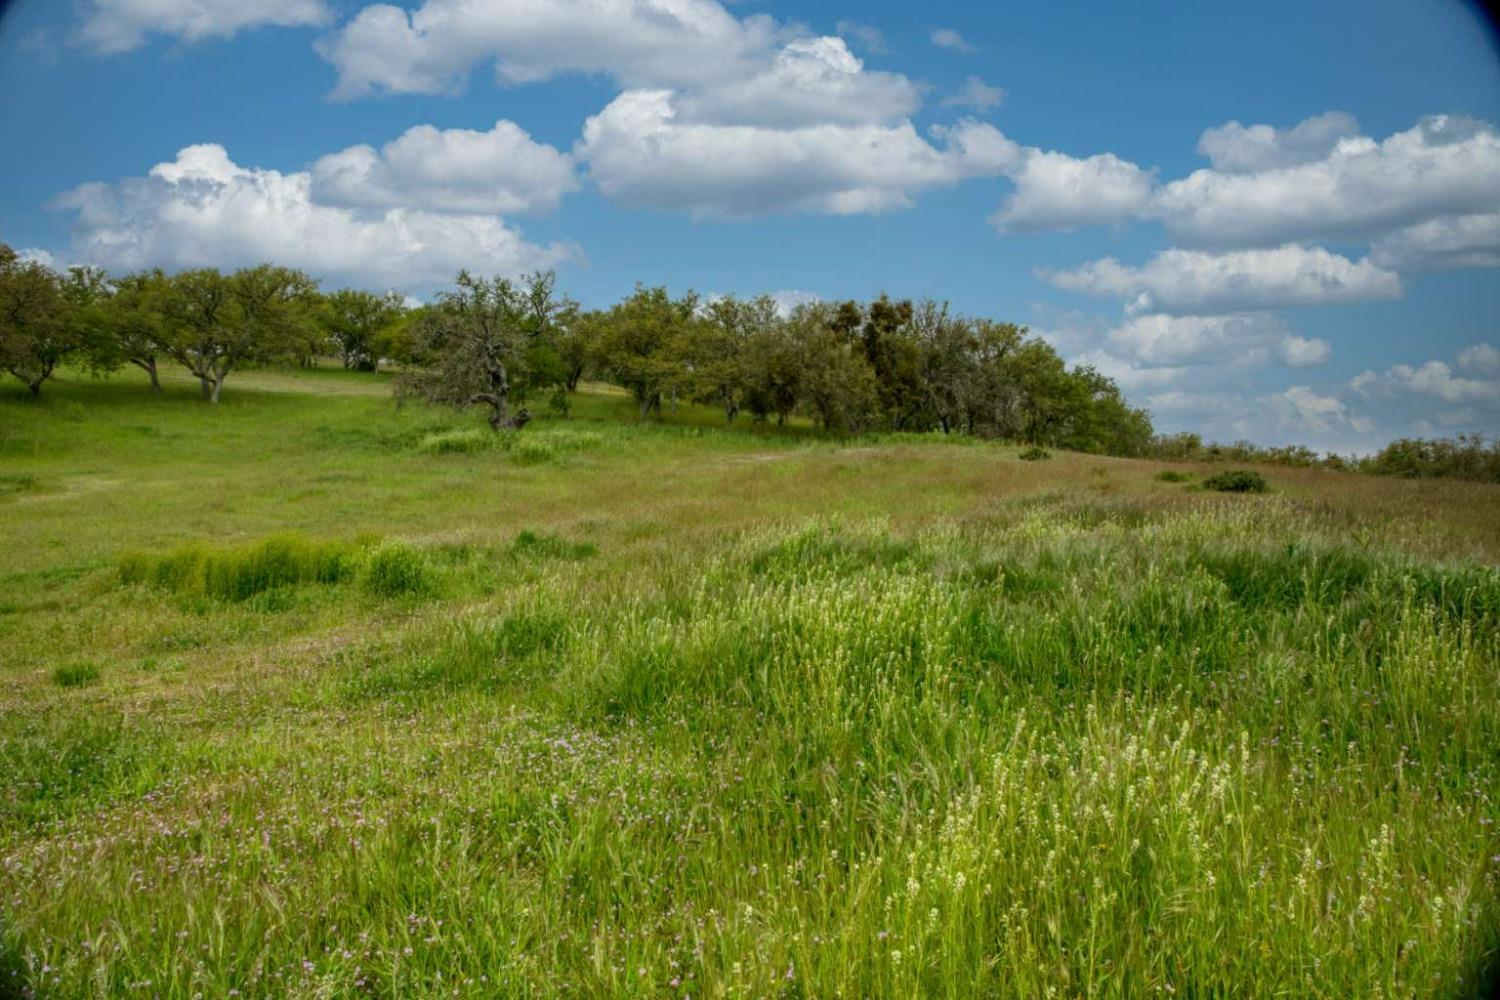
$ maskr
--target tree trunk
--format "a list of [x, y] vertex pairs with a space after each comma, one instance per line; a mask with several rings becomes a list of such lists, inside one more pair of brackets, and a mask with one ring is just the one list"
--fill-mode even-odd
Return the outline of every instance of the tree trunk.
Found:
[[154, 394], [159, 394], [163, 391], [159, 380], [156, 359], [153, 355], [143, 358], [132, 358], [131, 362], [139, 367], [149, 375], [151, 390]]
[[211, 393], [210, 402], [216, 406], [219, 402], [220, 392], [227, 372], [214, 378]]
[[527, 408], [523, 407], [513, 416], [507, 419], [501, 406], [491, 401], [491, 411], [488, 422], [492, 430], [497, 433], [503, 429], [518, 431], [531, 421], [532, 417]]
[[203, 373], [199, 373], [201, 396], [204, 401], [217, 402], [217, 395], [216, 384], [213, 378], [209, 374]]
[[651, 404], [651, 397], [648, 394], [641, 399], [639, 407], [639, 415], [641, 419], [645, 419], [650, 412]]
[[39, 397], [42, 379], [27, 380], [27, 385], [29, 390], [30, 396], [34, 399]]

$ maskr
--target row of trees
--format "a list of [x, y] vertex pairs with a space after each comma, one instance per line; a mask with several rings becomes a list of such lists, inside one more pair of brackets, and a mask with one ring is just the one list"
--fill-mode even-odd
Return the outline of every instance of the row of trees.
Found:
[[727, 420], [785, 421], [803, 413], [831, 432], [934, 431], [998, 437], [1088, 451], [1136, 455], [1152, 440], [1148, 416], [1127, 404], [1112, 381], [1087, 367], [1068, 368], [1052, 348], [1014, 324], [964, 317], [931, 300], [811, 303], [784, 314], [770, 297], [706, 299], [643, 286], [608, 310], [585, 310], [557, 292], [553, 274], [486, 279], [464, 273], [430, 305], [408, 308], [400, 297], [347, 289], [324, 293], [302, 272], [266, 264], [225, 274], [212, 269], [140, 272], [112, 278], [96, 268], [73, 268], [61, 275], [0, 245], [0, 364], [36, 394], [64, 361], [100, 372], [137, 365], [160, 392], [158, 365], [176, 362], [200, 381], [204, 399], [216, 403], [229, 373], [246, 365], [279, 362], [310, 364], [333, 353], [346, 368], [373, 370], [383, 361], [399, 366], [396, 392], [450, 405], [484, 407], [495, 430], [524, 426], [529, 401], [545, 397], [560, 410], [585, 376], [612, 381], [633, 393], [643, 416], [690, 401], [715, 405]]
[[746, 413], [754, 421], [784, 423], [794, 413], [805, 413], [825, 429], [849, 434], [878, 430], [946, 432], [990, 436], [1114, 454], [1138, 454], [1152, 439], [1147, 414], [1126, 404], [1114, 382], [1087, 367], [1069, 369], [1050, 346], [1015, 325], [957, 316], [938, 303], [877, 299], [869, 303], [805, 304], [784, 315], [771, 297], [703, 299], [692, 293], [674, 299], [665, 289], [641, 287], [611, 309], [586, 311], [556, 293], [552, 274], [482, 280], [464, 273], [452, 290], [408, 320], [401, 336], [386, 336], [386, 347], [405, 356], [397, 391], [442, 403], [488, 406], [492, 427], [519, 427], [530, 417], [524, 403], [545, 392], [559, 409], [586, 374], [608, 380], [632, 392], [642, 417], [685, 401], [714, 405], [730, 423]]
[[1231, 444], [1204, 443], [1198, 434], [1181, 433], [1155, 437], [1143, 453], [1147, 457], [1176, 461], [1256, 463], [1305, 468], [1318, 468], [1411, 478], [1450, 478], [1500, 484], [1500, 441], [1488, 440], [1482, 435], [1461, 433], [1451, 438], [1428, 439], [1406, 438], [1394, 440], [1372, 455], [1343, 457], [1335, 453], [1319, 454], [1304, 446], [1265, 447], [1242, 441]]
[[937, 431], [999, 437], [1083, 450], [1126, 454], [1138, 452], [1152, 437], [1146, 413], [1129, 407], [1112, 381], [1087, 367], [1069, 369], [1051, 347], [1014, 324], [957, 316], [943, 304], [879, 298], [863, 305], [854, 302], [804, 304], [784, 316], [771, 298], [702, 300], [692, 294], [673, 299], [662, 288], [640, 288], [613, 309], [580, 315], [570, 356], [632, 392], [643, 415], [684, 398], [719, 406], [728, 422], [747, 412], [753, 420], [783, 423], [793, 412], [804, 412], [826, 429], [854, 433], [876, 430]]
[[157, 269], [112, 278], [96, 267], [72, 267], [63, 275], [0, 244], [0, 368], [22, 381], [34, 397], [64, 362], [101, 373], [132, 364], [147, 374], [152, 391], [161, 392], [160, 365], [178, 363], [200, 382], [203, 398], [216, 404], [229, 373], [246, 365], [292, 361], [305, 364], [332, 352], [349, 368], [375, 369], [382, 337], [396, 335], [407, 315], [400, 297], [346, 289], [322, 295], [313, 280], [300, 271], [266, 264], [225, 274], [215, 269], [186, 270], [171, 276]]

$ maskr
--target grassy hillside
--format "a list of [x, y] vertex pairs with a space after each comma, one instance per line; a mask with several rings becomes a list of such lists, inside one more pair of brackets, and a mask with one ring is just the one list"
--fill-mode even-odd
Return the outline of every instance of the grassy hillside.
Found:
[[394, 405], [380, 377], [320, 371], [236, 374], [219, 409], [199, 405], [186, 382], [153, 399], [132, 379], [60, 381], [37, 404], [0, 392], [0, 996], [653, 996], [1478, 996], [1500, 936], [1500, 487], [1270, 468], [1270, 495], [1223, 495], [1194, 489], [1203, 468], [1065, 454], [1024, 462], [1012, 447], [926, 437], [826, 440], [806, 428], [730, 428], [695, 407], [641, 425], [628, 398], [600, 387], [579, 395], [572, 420], [543, 419], [498, 445], [475, 416]]

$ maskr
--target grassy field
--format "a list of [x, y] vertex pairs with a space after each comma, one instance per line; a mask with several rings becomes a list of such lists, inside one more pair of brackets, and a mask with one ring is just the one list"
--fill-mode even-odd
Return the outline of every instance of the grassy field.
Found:
[[497, 446], [475, 416], [394, 405], [380, 376], [298, 371], [236, 374], [217, 409], [199, 404], [185, 381], [154, 399], [133, 378], [60, 380], [34, 405], [8, 384], [0, 399], [0, 995], [52, 997], [791, 997], [1482, 996], [1500, 940], [1500, 487], [1269, 468], [1270, 495], [1218, 495], [1193, 488], [1206, 470], [1081, 455], [1021, 462], [1015, 447], [923, 437], [825, 440], [806, 427], [725, 429], [710, 411], [690, 408], [641, 425], [628, 398], [599, 386], [579, 395], [572, 419], [543, 419]]

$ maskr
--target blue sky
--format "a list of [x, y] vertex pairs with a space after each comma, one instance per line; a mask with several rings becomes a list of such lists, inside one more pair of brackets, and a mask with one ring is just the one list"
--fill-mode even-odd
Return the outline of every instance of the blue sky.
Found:
[[1488, 32], [1466, 6], [1443, 2], [1074, 5], [860, 4], [694, 0], [433, 0], [396, 6], [341, 0], [19, 0], [0, 23], [0, 240], [64, 265], [232, 267], [266, 258], [305, 268], [326, 281], [431, 295], [459, 265], [496, 273], [555, 266], [565, 289], [589, 306], [610, 303], [640, 281], [702, 291], [806, 297], [937, 296], [962, 311], [1029, 324], [1070, 358], [1110, 372], [1163, 430], [1196, 429], [1211, 437], [1364, 451], [1398, 435], [1500, 432], [1500, 67]]

